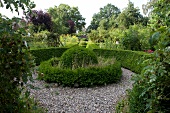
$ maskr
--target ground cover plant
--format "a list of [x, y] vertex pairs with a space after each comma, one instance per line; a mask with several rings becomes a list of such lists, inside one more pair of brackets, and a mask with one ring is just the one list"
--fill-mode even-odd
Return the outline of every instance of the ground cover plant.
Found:
[[[44, 80], [47, 82], [53, 82], [57, 83], [61, 85], [74, 87], [85, 87], [99, 85], [103, 85], [111, 83], [115, 83], [115, 82], [119, 81], [122, 75], [121, 64], [113, 58], [111, 59], [106, 59], [102, 58], [98, 59], [97, 58], [93, 52], [94, 51], [87, 50], [91, 52], [87, 53], [85, 53], [85, 48], [81, 47], [74, 47], [64, 53], [63, 54], [61, 57], [62, 58], [53, 58], [47, 61], [41, 63], [39, 67], [39, 78]], [[80, 54], [75, 54], [79, 56], [77, 56], [73, 55], [76, 53], [74, 52], [82, 53]], [[90, 56], [84, 55], [89, 53], [93, 54]], [[63, 66], [63, 60], [65, 61]], [[77, 51], [72, 51], [75, 50]], [[98, 61], [99, 59], [99, 63]]]

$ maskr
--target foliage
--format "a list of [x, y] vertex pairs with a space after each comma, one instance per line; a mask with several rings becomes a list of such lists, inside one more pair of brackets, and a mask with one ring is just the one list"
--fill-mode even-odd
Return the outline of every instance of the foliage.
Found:
[[52, 47], [50, 48], [45, 48], [37, 49], [33, 49], [30, 51], [33, 56], [35, 57], [35, 61], [36, 65], [38, 65], [42, 62], [48, 60], [53, 57], [61, 57], [62, 55], [68, 48], [61, 48], [63, 47], [58, 48], [54, 47], [56, 48]]
[[79, 46], [84, 47], [86, 48], [87, 44], [87, 41], [80, 40], [82, 41], [79, 42]]
[[75, 31], [80, 30], [78, 31], [82, 31], [82, 29], [85, 25], [86, 24], [85, 22], [85, 18], [83, 18], [78, 9], [78, 7], [70, 7], [69, 5], [63, 4], [58, 5], [60, 6], [56, 6], [52, 8], [52, 7], [48, 9], [48, 13], [51, 15], [54, 26], [53, 27], [53, 32], [60, 34], [58, 35], [64, 34], [68, 34], [75, 33]]
[[49, 31], [45, 30], [46, 31], [41, 31], [37, 33], [34, 33], [31, 37], [31, 41], [34, 42], [45, 42], [46, 41], [48, 36], [50, 33]]
[[170, 86], [170, 59], [170, 29], [169, 27], [170, 23], [170, 19], [168, 18], [170, 5], [168, 0], [158, 0], [154, 2], [153, 1], [151, 16], [152, 17], [150, 26], [153, 30], [152, 40], [156, 40], [157, 44], [153, 47], [155, 47], [155, 51], [152, 58], [143, 62], [150, 62], [148, 63], [150, 64], [143, 68], [143, 69], [140, 75], [137, 75], [133, 77], [134, 83], [134, 87], [129, 93], [129, 101], [130, 113], [144, 112], [153, 113], [169, 113], [170, 111], [170, 101], [170, 92], [169, 94]]
[[103, 40], [100, 36], [99, 38], [99, 31], [95, 30], [91, 30], [90, 34], [89, 32], [88, 34], [89, 35], [87, 35], [90, 40], [94, 42], [99, 42]]
[[91, 32], [91, 30], [95, 30], [100, 26], [102, 26], [106, 29], [110, 27], [108, 25], [111, 23], [112, 23], [111, 25], [115, 24], [112, 22], [111, 21], [109, 18], [112, 18], [112, 20], [116, 18], [120, 12], [120, 10], [115, 6], [111, 4], [108, 4], [102, 8], [100, 8], [100, 11], [96, 14], [93, 15], [91, 23], [88, 27], [87, 30], [87, 32]]
[[129, 3], [127, 7], [127, 8], [124, 9], [123, 12], [120, 13], [116, 20], [118, 24], [118, 26], [123, 28], [126, 29], [124, 28], [129, 28], [130, 25], [140, 24], [145, 25], [147, 25], [148, 18], [147, 17], [143, 17], [140, 13], [138, 8], [135, 8], [133, 3], [129, 1]]
[[27, 13], [26, 19], [27, 17], [27, 21], [33, 23], [34, 26], [32, 27], [34, 32], [37, 32], [35, 33], [42, 31], [42, 30], [46, 30], [51, 31], [52, 29], [52, 23], [51, 16], [46, 12], [41, 11], [43, 10], [36, 11], [38, 10], [32, 10], [28, 15]]
[[[23, 12], [26, 13], [31, 12], [29, 11], [33, 8], [35, 8], [35, 6], [34, 2], [31, 2], [31, 0], [25, 0], [27, 1], [19, 0], [5, 0], [0, 1], [0, 7], [4, 7], [5, 4], [7, 10], [8, 9], [9, 9], [13, 12], [14, 9], [17, 13], [18, 12], [19, 15], [19, 8], [20, 8], [25, 11]], [[3, 1], [5, 1], [3, 2], [2, 2]]]
[[86, 46], [86, 48], [93, 50], [94, 49], [99, 49], [99, 47], [100, 49], [99, 44], [94, 43], [90, 41], [89, 40]]
[[50, 32], [47, 37], [47, 45], [50, 47], [58, 47], [63, 44], [61, 42], [60, 39], [59, 34], [52, 32]]
[[[31, 69], [34, 65], [32, 58], [29, 51], [29, 46], [27, 45], [27, 41], [26, 37], [23, 37], [27, 34], [24, 28], [20, 28], [14, 29], [13, 22], [18, 22], [21, 20], [17, 18], [10, 19], [6, 18], [1, 15], [0, 16], [0, 66], [0, 80], [1, 84], [0, 89], [0, 105], [1, 112], [21, 112], [25, 109], [24, 107], [26, 104], [26, 102], [22, 100], [20, 96], [22, 92], [26, 85], [27, 81], [31, 78]], [[24, 8], [25, 4], [28, 9], [30, 4], [31, 3], [24, 1], [7, 1], [5, 0], [4, 2], [6, 5], [7, 3], [6, 8], [11, 8], [12, 11], [12, 5], [16, 6], [15, 7], [14, 10], [18, 11], [18, 4], [19, 6], [19, 3], [23, 10]], [[29, 96], [27, 91], [22, 93], [24, 93], [27, 99]]]
[[89, 65], [96, 64], [98, 63], [97, 57], [94, 52], [90, 50], [79, 46], [74, 46], [76, 47], [73, 47], [64, 52], [62, 56], [61, 57], [60, 62], [60, 66], [63, 68], [67, 68], [74, 69], [82, 67], [85, 67]]
[[[40, 73], [43, 73], [43, 77], [42, 74], [39, 74], [39, 77], [47, 82], [55, 82], [59, 84], [64, 86], [79, 87], [86, 87], [98, 85], [105, 85], [111, 83], [113, 83], [119, 81], [122, 75], [121, 67], [120, 63], [115, 60], [111, 59], [109, 61], [107, 60], [104, 62], [102, 62], [100, 63], [104, 65], [92, 65], [87, 67], [74, 69], [75, 70], [68, 69], [64, 69], [57, 66], [52, 66], [51, 61], [52, 63], [54, 59], [50, 59], [50, 60], [43, 62], [40, 64], [39, 69]], [[100, 61], [102, 61], [101, 59]], [[113, 62], [114, 60], [114, 64]]]
[[[136, 25], [133, 26], [130, 26], [130, 28], [124, 31], [123, 36], [120, 40], [120, 42], [124, 47], [126, 50], [134, 50], [138, 51], [141, 50], [141, 44], [140, 40], [142, 40], [146, 34], [147, 33], [143, 34], [140, 34], [141, 29], [142, 28]], [[149, 38], [148, 39], [149, 41]], [[149, 42], [148, 43], [149, 45]]]
[[140, 73], [143, 67], [147, 65], [147, 63], [145, 64], [138, 63], [140, 62], [138, 61], [142, 62], [146, 59], [150, 59], [148, 58], [152, 57], [152, 55], [144, 52], [135, 51], [125, 50], [116, 50], [118, 49], [114, 50], [98, 49], [94, 49], [93, 51], [95, 52], [97, 56], [105, 57], [106, 58], [115, 57], [117, 61], [119, 61], [120, 62], [122, 67], [129, 69], [132, 71], [134, 71], [136, 73]]
[[65, 34], [61, 35], [60, 36], [60, 40], [62, 44], [63, 45], [59, 45], [62, 46], [67, 47], [71, 47], [78, 44], [79, 42], [79, 41], [78, 37], [69, 35], [70, 34], [64, 35]]

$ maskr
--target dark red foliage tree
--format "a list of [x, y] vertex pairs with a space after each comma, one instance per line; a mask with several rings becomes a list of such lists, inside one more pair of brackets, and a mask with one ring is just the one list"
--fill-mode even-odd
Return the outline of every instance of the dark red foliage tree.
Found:
[[41, 26], [41, 30], [45, 30], [46, 29], [49, 31], [53, 30], [52, 29], [52, 24], [51, 17], [48, 13], [41, 11], [43, 10], [36, 11], [38, 10], [32, 10], [32, 13], [29, 13], [27, 16], [28, 21], [31, 22], [36, 26]]
[[75, 33], [76, 33], [75, 26], [75, 25], [74, 21], [70, 20], [67, 21], [67, 22], [69, 29], [68, 33], [70, 34]]

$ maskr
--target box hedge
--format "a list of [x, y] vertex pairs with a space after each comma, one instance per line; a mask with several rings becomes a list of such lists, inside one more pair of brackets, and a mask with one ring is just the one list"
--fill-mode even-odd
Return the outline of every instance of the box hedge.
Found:
[[98, 49], [94, 49], [93, 51], [98, 55], [96, 56], [101, 56], [106, 58], [110, 57], [114, 57], [113, 56], [120, 62], [121, 62], [122, 67], [126, 68], [136, 73], [140, 73], [142, 69], [145, 65], [143, 65], [142, 61], [143, 63], [144, 59], [147, 59], [152, 57], [152, 54], [150, 54], [143, 52], [139, 51], [123, 50], [114, 50]]
[[[142, 69], [145, 66], [142, 63], [143, 60], [146, 59], [151, 58], [152, 56], [152, 54], [150, 54], [143, 52], [138, 51], [124, 50], [115, 50], [99, 49], [93, 49], [97, 56], [101, 56], [106, 58], [115, 56], [114, 57], [120, 62], [121, 62], [121, 66], [135, 72], [136, 73], [140, 73]], [[31, 50], [32, 55], [35, 57], [35, 61], [38, 66], [40, 63], [40, 62], [48, 60], [53, 57], [61, 57], [62, 55], [68, 48], [49, 48], [47, 49], [37, 49]]]
[[64, 48], [58, 47], [59, 48], [53, 47], [55, 48], [51, 48], [37, 49], [33, 49], [31, 50], [31, 54], [35, 57], [35, 61], [36, 65], [38, 65], [42, 62], [48, 60], [53, 57], [61, 57], [61, 55], [69, 48], [66, 48], [62, 47]]
[[61, 85], [68, 86], [75, 86], [76, 83], [78, 86], [79, 87], [85, 87], [98, 85], [102, 85], [112, 83], [119, 81], [122, 75], [121, 64], [117, 61], [114, 62], [114, 64], [112, 64], [102, 67], [104, 66], [91, 66], [84, 68], [78, 68], [73, 70], [69, 69], [65, 69], [53, 66], [52, 65], [51, 63], [53, 59], [50, 59], [50, 60], [42, 62], [39, 67], [39, 73], [40, 71], [39, 78], [51, 83], [52, 82], [57, 83]]

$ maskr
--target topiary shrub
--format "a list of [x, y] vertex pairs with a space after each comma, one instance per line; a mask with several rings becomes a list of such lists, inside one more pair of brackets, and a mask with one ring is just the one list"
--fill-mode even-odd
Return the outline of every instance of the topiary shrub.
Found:
[[100, 59], [100, 61], [98, 64], [94, 65], [89, 65], [88, 67], [82, 68], [82, 67], [74, 69], [66, 68], [60, 68], [60, 67], [56, 65], [52, 65], [55, 63], [56, 64], [58, 63], [58, 59], [54, 58], [50, 59], [50, 60], [42, 62], [39, 67], [39, 79], [45, 80], [46, 82], [51, 83], [57, 83], [60, 85], [74, 87], [86, 87], [99, 85], [103, 85], [111, 83], [115, 83], [115, 82], [119, 81], [122, 75], [121, 65], [120, 62], [116, 61], [115, 59], [105, 60]]
[[62, 56], [61, 55], [60, 64], [61, 68], [67, 68], [74, 69], [80, 67], [85, 67], [89, 65], [96, 64], [98, 63], [97, 57], [94, 52], [88, 49], [82, 47], [76, 46], [74, 47], [73, 47], [64, 52]]

